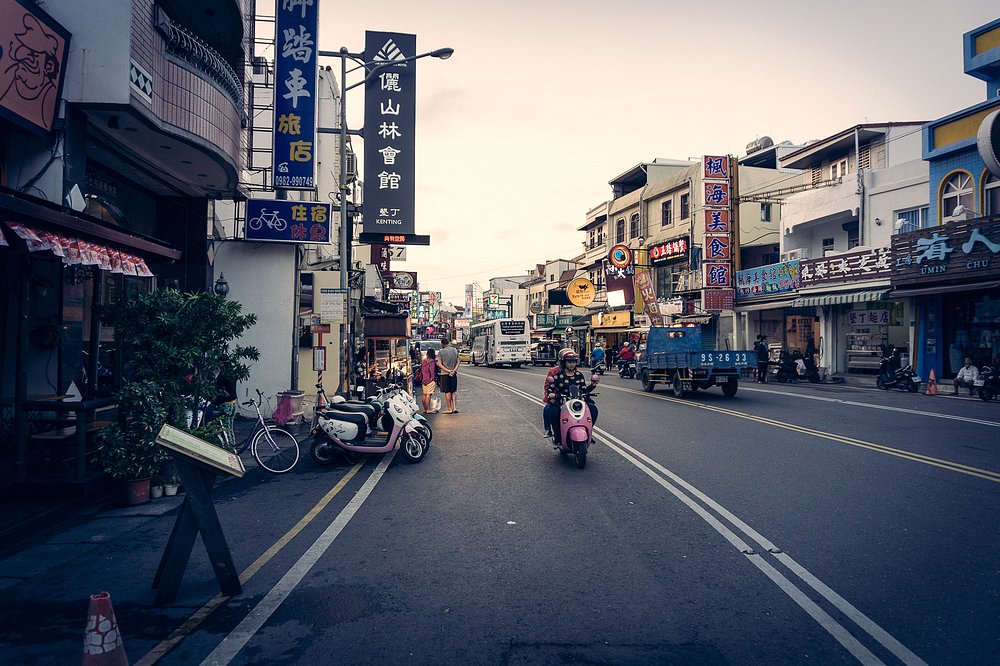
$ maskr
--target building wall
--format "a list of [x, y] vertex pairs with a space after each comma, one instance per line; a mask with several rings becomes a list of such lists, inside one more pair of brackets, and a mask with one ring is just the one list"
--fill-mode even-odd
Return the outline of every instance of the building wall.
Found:
[[63, 94], [66, 101], [73, 103], [99, 103], [128, 104], [130, 97], [129, 68], [129, 53], [132, 36], [131, 24], [132, 0], [103, 0], [92, 11], [82, 11], [83, 7], [79, 0], [49, 0], [45, 5], [45, 10], [72, 32]]

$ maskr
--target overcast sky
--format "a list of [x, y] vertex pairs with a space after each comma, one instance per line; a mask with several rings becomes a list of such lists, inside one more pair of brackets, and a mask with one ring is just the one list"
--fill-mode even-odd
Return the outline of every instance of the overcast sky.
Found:
[[[635, 165], [658, 157], [680, 159], [722, 153], [744, 155], [747, 142], [764, 135], [797, 143], [822, 138], [862, 122], [929, 121], [985, 99], [985, 83], [963, 74], [962, 33], [1000, 17], [1000, 4], [983, 0], [958, 0], [948, 3], [913, 0], [843, 0], [832, 3], [773, 0], [707, 3], [667, 0], [506, 0], [502, 2], [415, 0], [379, 3], [368, 0], [320, 0], [320, 49], [363, 51], [365, 29], [416, 34], [419, 53], [447, 46], [456, 49], [451, 60], [421, 59], [417, 73], [416, 233], [431, 235], [430, 247], [409, 246], [406, 263], [395, 263], [393, 269], [417, 271], [421, 289], [443, 292], [445, 300], [464, 305], [464, 284], [475, 281], [485, 289], [490, 277], [523, 274], [535, 264], [580, 253], [586, 211], [610, 198], [609, 180]], [[348, 92], [348, 126], [363, 125], [363, 91]]]

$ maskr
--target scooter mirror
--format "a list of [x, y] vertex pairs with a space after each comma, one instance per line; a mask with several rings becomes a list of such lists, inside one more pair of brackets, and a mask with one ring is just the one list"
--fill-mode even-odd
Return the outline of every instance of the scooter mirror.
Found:
[[591, 382], [595, 384], [599, 383], [600, 377], [597, 373], [593, 373], [591, 377]]

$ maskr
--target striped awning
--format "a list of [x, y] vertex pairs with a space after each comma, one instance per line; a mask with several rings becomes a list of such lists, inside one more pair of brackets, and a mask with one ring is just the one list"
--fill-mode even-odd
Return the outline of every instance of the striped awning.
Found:
[[889, 293], [889, 289], [881, 289], [879, 290], [859, 291], [835, 293], [830, 293], [819, 295], [799, 297], [794, 300], [793, 305], [796, 307], [801, 307], [835, 305], [866, 302], [882, 300]]

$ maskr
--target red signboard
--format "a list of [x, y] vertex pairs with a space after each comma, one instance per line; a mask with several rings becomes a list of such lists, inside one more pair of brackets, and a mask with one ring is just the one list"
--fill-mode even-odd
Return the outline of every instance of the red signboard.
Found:
[[734, 289], [705, 289], [703, 292], [703, 301], [702, 308], [705, 310], [732, 310], [734, 307]]
[[730, 162], [728, 156], [703, 156], [703, 177], [707, 180], [729, 180], [731, 175], [730, 172]]

